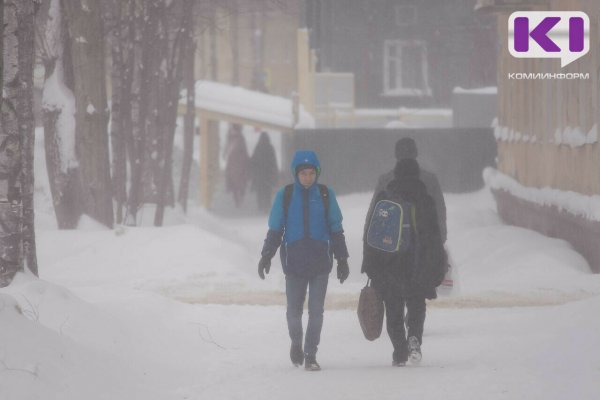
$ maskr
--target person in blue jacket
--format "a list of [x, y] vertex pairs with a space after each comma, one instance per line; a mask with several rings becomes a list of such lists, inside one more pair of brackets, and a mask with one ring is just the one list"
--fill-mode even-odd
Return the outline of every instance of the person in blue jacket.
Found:
[[[268, 223], [269, 227], [262, 251], [258, 267], [258, 273], [261, 279], [265, 279], [265, 273], [269, 273], [272, 258], [280, 247], [280, 255], [286, 282], [287, 311], [286, 313], [289, 333], [291, 340], [290, 359], [295, 366], [305, 365], [307, 371], [319, 371], [320, 367], [316, 360], [316, 354], [323, 322], [324, 304], [329, 275], [333, 266], [333, 256], [337, 261], [337, 277], [342, 284], [349, 274], [348, 253], [342, 226], [342, 215], [333, 190], [317, 183], [321, 170], [317, 155], [312, 151], [302, 150], [295, 153], [291, 166], [294, 179], [294, 183], [280, 189], [276, 195], [270, 213]], [[308, 288], [308, 323], [304, 340], [304, 350], [302, 346], [303, 335], [302, 314], [307, 290]]]

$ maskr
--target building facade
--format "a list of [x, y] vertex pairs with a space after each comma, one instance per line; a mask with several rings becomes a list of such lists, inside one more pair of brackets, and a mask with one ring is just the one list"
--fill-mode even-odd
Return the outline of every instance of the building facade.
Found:
[[497, 39], [494, 18], [488, 15], [477, 15], [474, 10], [476, 0], [435, 0], [429, 1], [407, 0], [307, 0], [305, 12], [306, 24], [311, 31], [311, 45], [317, 52], [317, 72], [352, 72], [355, 78], [356, 106], [362, 108], [392, 108], [402, 106], [450, 106], [452, 91], [455, 87], [471, 88], [495, 85]]

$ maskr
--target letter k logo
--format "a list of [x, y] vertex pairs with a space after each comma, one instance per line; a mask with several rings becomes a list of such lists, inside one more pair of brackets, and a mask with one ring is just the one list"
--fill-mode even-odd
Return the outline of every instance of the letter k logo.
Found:
[[545, 52], [559, 52], [562, 50], [547, 36], [548, 32], [562, 19], [559, 17], [545, 17], [529, 34], [529, 18], [525, 17], [519, 17], [514, 20], [515, 50], [518, 52], [525, 52], [529, 51], [529, 37], [536, 41]]
[[590, 46], [590, 21], [588, 15], [580, 11], [516, 11], [509, 16], [508, 25], [508, 49], [511, 55], [516, 58], [560, 58], [562, 68], [588, 53]]

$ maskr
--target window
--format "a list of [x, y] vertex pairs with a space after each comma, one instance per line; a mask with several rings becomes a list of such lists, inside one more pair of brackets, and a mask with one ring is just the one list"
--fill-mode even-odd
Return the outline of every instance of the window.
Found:
[[395, 5], [395, 17], [397, 26], [409, 26], [417, 24], [417, 10], [416, 6], [410, 5]]
[[389, 40], [384, 42], [384, 95], [391, 96], [427, 96], [431, 95], [431, 90], [428, 83], [428, 76], [427, 55], [425, 43], [421, 41], [411, 41]]

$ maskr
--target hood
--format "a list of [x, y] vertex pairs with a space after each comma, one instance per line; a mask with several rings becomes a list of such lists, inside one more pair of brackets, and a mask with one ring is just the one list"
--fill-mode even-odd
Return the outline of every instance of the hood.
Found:
[[269, 136], [265, 131], [261, 132], [257, 145], [263, 145], [261, 146], [269, 145], [270, 143], [270, 138]]
[[420, 174], [420, 168], [417, 161], [414, 159], [409, 158], [405, 158], [397, 161], [396, 165], [394, 169], [394, 177], [397, 179], [405, 178], [414, 177], [418, 178]]
[[426, 188], [422, 181], [419, 179], [420, 171], [419, 165], [415, 159], [404, 158], [397, 162], [394, 171], [394, 179], [388, 184], [386, 189], [393, 195], [403, 197], [407, 200], [418, 202], [421, 202], [423, 198], [427, 193]]
[[304, 164], [308, 164], [314, 166], [317, 172], [317, 179], [315, 183], [317, 182], [321, 171], [320, 163], [316, 154], [314, 151], [306, 150], [299, 150], [295, 152], [295, 153], [291, 163], [291, 173], [294, 178], [295, 182], [299, 183], [298, 176], [294, 173], [298, 165]]

